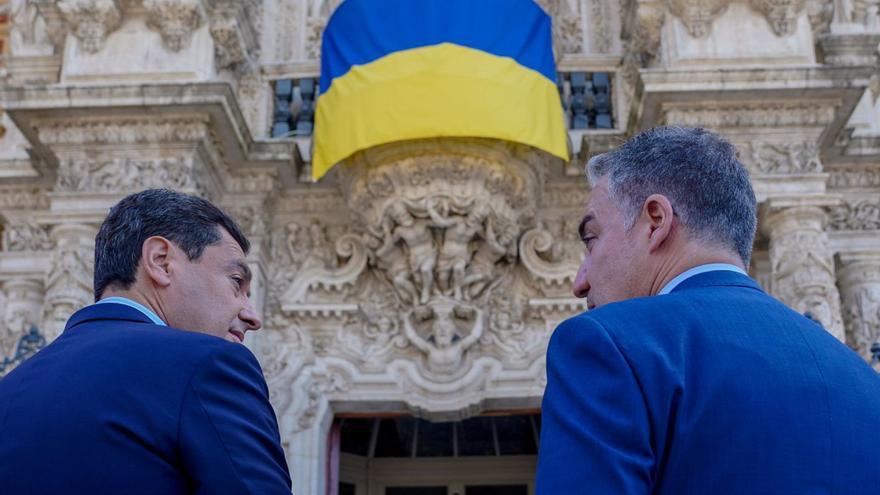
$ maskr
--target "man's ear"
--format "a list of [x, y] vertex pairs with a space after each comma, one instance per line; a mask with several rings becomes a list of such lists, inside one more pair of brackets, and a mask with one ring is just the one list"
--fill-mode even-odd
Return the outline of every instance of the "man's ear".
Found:
[[142, 247], [141, 264], [143, 271], [151, 282], [160, 287], [167, 287], [171, 282], [171, 262], [175, 254], [173, 245], [169, 240], [161, 236], [152, 236], [145, 240]]
[[674, 215], [673, 209], [671, 204], [666, 196], [658, 194], [653, 194], [646, 199], [644, 204], [642, 213], [643, 217], [647, 222], [649, 239], [648, 240], [650, 252], [654, 252], [660, 248], [666, 241], [670, 239], [673, 233]]

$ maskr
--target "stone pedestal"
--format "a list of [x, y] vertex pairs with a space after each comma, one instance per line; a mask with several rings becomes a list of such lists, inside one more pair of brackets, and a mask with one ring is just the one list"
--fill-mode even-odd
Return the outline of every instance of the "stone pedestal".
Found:
[[838, 279], [843, 305], [843, 314], [846, 325], [846, 343], [867, 360], [871, 359], [871, 345], [880, 340], [880, 251], [873, 252], [841, 253], [839, 259]]
[[795, 206], [780, 209], [771, 213], [762, 227], [770, 242], [770, 255], [772, 279], [771, 293], [797, 311], [810, 317], [841, 341], [845, 341], [845, 336], [840, 307], [840, 298], [837, 290], [833, 258], [828, 236], [823, 227], [827, 216], [822, 208], [815, 206]]

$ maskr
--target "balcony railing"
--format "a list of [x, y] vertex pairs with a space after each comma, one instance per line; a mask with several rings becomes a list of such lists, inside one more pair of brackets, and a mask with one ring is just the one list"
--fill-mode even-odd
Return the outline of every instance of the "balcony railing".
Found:
[[[559, 72], [557, 83], [565, 112], [567, 128], [571, 130], [614, 129], [614, 123], [612, 101], [612, 74], [607, 72]], [[275, 105], [271, 133], [272, 138], [287, 137], [310, 137], [314, 127], [315, 106], [318, 90], [318, 80], [314, 78], [302, 78], [300, 79], [281, 79], [274, 82]]]

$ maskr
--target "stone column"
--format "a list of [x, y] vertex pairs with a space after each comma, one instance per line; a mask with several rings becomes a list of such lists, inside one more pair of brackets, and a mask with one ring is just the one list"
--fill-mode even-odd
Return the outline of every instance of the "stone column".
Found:
[[39, 325], [40, 319], [40, 311], [43, 301], [43, 281], [23, 278], [15, 278], [2, 283], [2, 291], [6, 297], [6, 305], [2, 316], [3, 320], [0, 326], [0, 362], [5, 357], [13, 358], [19, 339], [33, 327]]
[[846, 343], [867, 360], [871, 359], [870, 347], [875, 341], [880, 341], [880, 250], [872, 252], [844, 253], [839, 254], [840, 261], [838, 282], [840, 287], [843, 305], [843, 314], [846, 325]]
[[841, 315], [839, 294], [835, 283], [835, 274], [833, 258], [828, 236], [824, 229], [826, 215], [825, 210], [817, 206], [794, 206], [772, 211], [762, 227], [770, 240], [770, 257], [773, 295], [800, 313], [807, 314], [838, 339], [844, 342], [845, 336]]
[[79, 223], [63, 223], [55, 226], [51, 231], [56, 246], [51, 258], [50, 267], [45, 277], [46, 296], [43, 308], [43, 323], [41, 327], [44, 331], [46, 338], [50, 341], [57, 337], [63, 330], [65, 323], [74, 312], [93, 302], [93, 275], [95, 226]]

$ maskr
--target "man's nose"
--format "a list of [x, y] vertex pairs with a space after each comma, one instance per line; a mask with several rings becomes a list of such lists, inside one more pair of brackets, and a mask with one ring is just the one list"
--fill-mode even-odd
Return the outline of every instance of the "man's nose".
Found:
[[244, 307], [238, 316], [247, 326], [247, 330], [253, 330], [251, 331], [259, 330], [262, 326], [262, 322], [257, 312], [254, 308], [250, 298], [247, 298]]
[[579, 267], [572, 285], [572, 292], [575, 297], [580, 298], [585, 298], [590, 288], [590, 284], [587, 280], [587, 275], [586, 264], [584, 261]]

